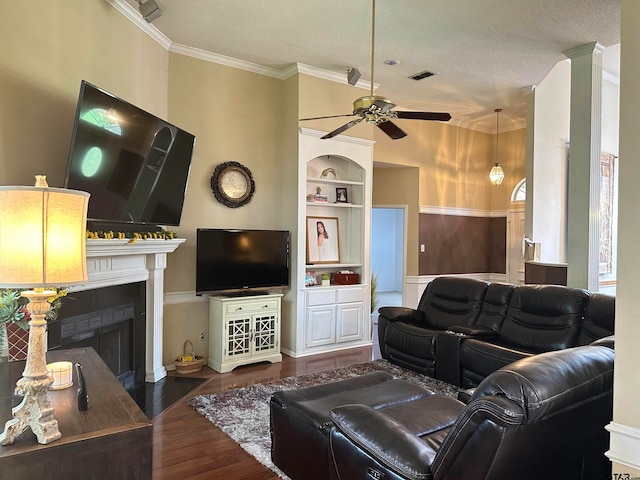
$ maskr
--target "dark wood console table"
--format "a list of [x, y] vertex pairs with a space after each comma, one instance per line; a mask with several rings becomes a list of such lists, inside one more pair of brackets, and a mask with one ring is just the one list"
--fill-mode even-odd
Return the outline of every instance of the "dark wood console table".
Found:
[[[50, 392], [62, 438], [47, 445], [39, 444], [29, 428], [16, 439], [14, 444], [0, 447], [0, 479], [24, 480], [81, 478], [95, 480], [134, 479], [152, 479], [152, 424], [117, 380], [110, 370], [92, 348], [72, 349], [47, 352], [47, 362], [64, 360], [82, 363], [89, 396], [89, 411], [77, 411], [77, 374], [74, 367], [73, 386], [67, 389]], [[11, 418], [11, 408], [20, 402], [21, 398], [13, 393], [16, 381], [20, 378], [24, 367], [24, 362], [9, 363], [5, 360], [0, 366], [0, 428], [4, 428], [4, 423]]]

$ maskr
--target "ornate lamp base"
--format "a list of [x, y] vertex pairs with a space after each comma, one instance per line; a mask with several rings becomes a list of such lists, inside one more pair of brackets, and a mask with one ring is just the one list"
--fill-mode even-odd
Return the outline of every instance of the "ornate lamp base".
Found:
[[46, 323], [45, 317], [50, 305], [47, 300], [56, 292], [46, 291], [26, 291], [21, 294], [31, 300], [27, 307], [31, 315], [29, 345], [27, 360], [23, 376], [17, 383], [16, 391], [24, 395], [22, 402], [11, 411], [14, 418], [6, 422], [4, 431], [0, 436], [0, 445], [12, 444], [17, 436], [21, 435], [29, 426], [36, 436], [39, 443], [46, 444], [61, 438], [61, 434], [58, 429], [58, 423], [53, 416], [54, 410], [49, 396], [48, 389], [53, 382], [53, 378], [49, 375], [46, 365], [45, 337]]

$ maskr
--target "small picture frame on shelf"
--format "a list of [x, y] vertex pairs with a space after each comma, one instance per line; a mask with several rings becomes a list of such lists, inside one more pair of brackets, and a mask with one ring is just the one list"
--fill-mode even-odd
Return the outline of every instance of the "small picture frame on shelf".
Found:
[[343, 187], [337, 187], [336, 190], [336, 203], [348, 203], [348, 199], [347, 188]]
[[339, 244], [338, 217], [323, 217], [309, 216], [307, 219], [307, 264], [340, 263]]

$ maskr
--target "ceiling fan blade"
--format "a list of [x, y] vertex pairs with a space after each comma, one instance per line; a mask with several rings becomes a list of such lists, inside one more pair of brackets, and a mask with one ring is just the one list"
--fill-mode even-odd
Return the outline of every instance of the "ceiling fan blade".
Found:
[[353, 120], [321, 137], [321, 139], [327, 139], [331, 138], [335, 136], [356, 125], [364, 119], [363, 117], [359, 117], [359, 118]]
[[444, 121], [448, 121], [451, 119], [451, 115], [448, 113], [428, 112], [406, 111], [395, 111], [397, 118], [404, 119], [425, 120]]
[[377, 125], [380, 129], [384, 131], [388, 136], [394, 140], [402, 138], [406, 136], [406, 133], [396, 125], [390, 121], [386, 121]]
[[323, 119], [334, 118], [343, 117], [354, 116], [357, 114], [351, 113], [350, 114], [336, 115], [315, 117], [298, 119], [301, 121], [316, 120]]

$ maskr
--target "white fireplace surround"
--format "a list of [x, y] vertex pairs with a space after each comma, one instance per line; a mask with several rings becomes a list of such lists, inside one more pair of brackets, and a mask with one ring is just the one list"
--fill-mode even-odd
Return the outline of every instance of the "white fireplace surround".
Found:
[[80, 291], [144, 281], [146, 285], [146, 305], [145, 382], [156, 382], [168, 375], [162, 363], [163, 329], [164, 272], [167, 262], [167, 254], [172, 252], [186, 240], [178, 237], [178, 239], [168, 239], [138, 240], [134, 243], [129, 243], [129, 240], [105, 239], [88, 239], [86, 249], [88, 276], [88, 282], [80, 286], [72, 287], [70, 291]]

